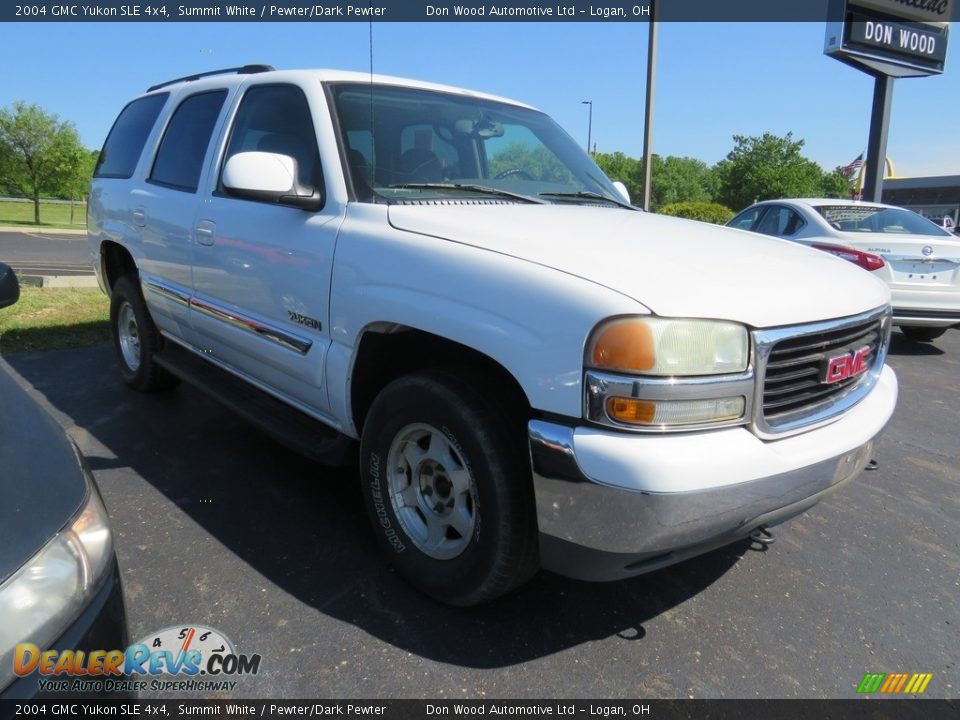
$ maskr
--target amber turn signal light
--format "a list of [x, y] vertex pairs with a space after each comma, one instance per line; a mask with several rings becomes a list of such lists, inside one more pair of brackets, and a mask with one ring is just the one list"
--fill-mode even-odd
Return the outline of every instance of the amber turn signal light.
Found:
[[653, 401], [619, 397], [612, 397], [607, 400], [607, 411], [611, 419], [621, 422], [631, 424], [649, 425], [653, 423], [657, 406]]

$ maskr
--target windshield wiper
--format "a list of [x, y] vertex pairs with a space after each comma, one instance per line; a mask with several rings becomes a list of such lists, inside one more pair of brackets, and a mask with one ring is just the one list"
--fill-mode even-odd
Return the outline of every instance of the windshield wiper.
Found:
[[639, 209], [623, 201], [608, 197], [595, 192], [587, 191], [567, 191], [565, 192], [542, 192], [538, 194], [543, 197], [550, 197], [580, 199], [585, 199], [593, 201], [599, 201], [608, 202], [626, 209], [637, 210]]
[[505, 197], [530, 203], [543, 204], [547, 202], [538, 198], [497, 188], [474, 184], [431, 182], [424, 182], [420, 183], [408, 183], [389, 185], [389, 189], [423, 189], [454, 190], [474, 192], [501, 197]]

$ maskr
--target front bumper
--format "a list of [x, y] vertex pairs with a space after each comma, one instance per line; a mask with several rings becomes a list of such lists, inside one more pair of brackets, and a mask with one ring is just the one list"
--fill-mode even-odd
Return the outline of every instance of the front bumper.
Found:
[[774, 525], [808, 509], [825, 495], [856, 476], [871, 458], [874, 441], [893, 413], [897, 397], [896, 375], [885, 366], [875, 387], [860, 403], [831, 424], [787, 438], [763, 441], [743, 427], [666, 436], [619, 433], [534, 420], [528, 428], [540, 536], [541, 562], [547, 569], [583, 580], [613, 580], [652, 571], [748, 536], [756, 527]]
[[960, 286], [953, 285], [943, 286], [920, 287], [907, 285], [891, 285], [891, 302], [893, 309], [893, 325], [901, 326], [947, 327], [960, 324]]

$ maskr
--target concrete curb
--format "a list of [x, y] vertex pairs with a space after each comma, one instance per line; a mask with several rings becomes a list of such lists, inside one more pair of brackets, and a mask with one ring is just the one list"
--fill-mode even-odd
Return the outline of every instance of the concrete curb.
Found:
[[87, 235], [87, 229], [74, 229], [54, 228], [43, 226], [0, 226], [0, 232], [32, 234], [52, 234], [75, 235]]
[[42, 275], [24, 275], [20, 278], [22, 285], [43, 288], [100, 288], [95, 276], [91, 275], [50, 276]]

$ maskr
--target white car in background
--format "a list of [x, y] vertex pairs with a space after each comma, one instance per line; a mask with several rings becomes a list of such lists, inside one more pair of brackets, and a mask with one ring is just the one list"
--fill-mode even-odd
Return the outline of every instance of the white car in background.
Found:
[[950, 326], [960, 325], [960, 239], [915, 212], [884, 204], [834, 199], [786, 199], [758, 202], [742, 211], [726, 224], [730, 227], [757, 232], [812, 246], [851, 261], [884, 280], [891, 288], [894, 321], [908, 339], [921, 342], [929, 342], [943, 335]]

